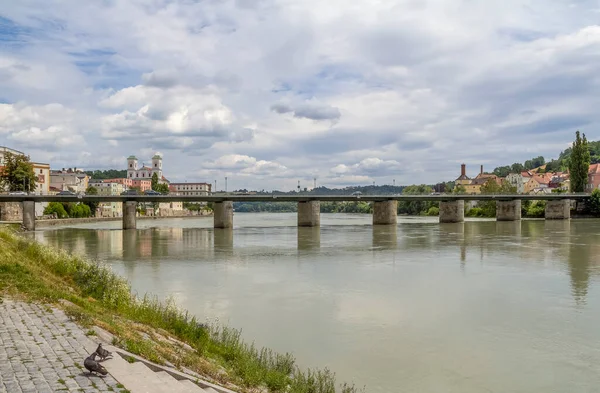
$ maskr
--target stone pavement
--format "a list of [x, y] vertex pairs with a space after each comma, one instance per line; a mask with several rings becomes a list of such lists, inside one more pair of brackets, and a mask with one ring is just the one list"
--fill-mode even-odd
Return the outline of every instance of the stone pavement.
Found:
[[70, 320], [62, 311], [43, 306], [0, 298], [0, 371], [0, 393], [95, 392], [128, 392], [110, 374], [104, 377], [90, 376], [83, 367], [83, 361], [90, 354], [85, 350], [91, 343], [83, 330]]

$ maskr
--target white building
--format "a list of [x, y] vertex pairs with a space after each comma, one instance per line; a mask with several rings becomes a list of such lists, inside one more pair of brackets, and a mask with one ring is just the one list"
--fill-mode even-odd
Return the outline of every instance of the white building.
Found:
[[170, 183], [169, 188], [171, 192], [176, 193], [183, 196], [208, 196], [211, 192], [211, 184], [202, 182], [200, 183], [189, 183]]
[[520, 173], [510, 173], [510, 174], [506, 176], [505, 180], [512, 186], [517, 188], [517, 193], [521, 194], [525, 193], [525, 184], [529, 181], [529, 177], [525, 177]]
[[162, 164], [162, 158], [157, 152], [152, 158], [152, 166], [148, 167], [143, 164], [140, 168], [138, 165], [138, 159], [133, 155], [127, 158], [127, 177], [132, 180], [147, 179], [151, 179], [154, 173], [158, 175], [159, 183], [168, 183], [167, 179], [163, 177]]

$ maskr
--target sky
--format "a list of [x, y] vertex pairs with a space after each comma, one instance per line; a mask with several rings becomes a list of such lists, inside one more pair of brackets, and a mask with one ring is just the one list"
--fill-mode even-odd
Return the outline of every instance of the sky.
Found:
[[576, 130], [584, 131], [590, 140], [599, 139], [600, 105], [600, 1], [526, 0], [122, 0], [0, 0], [0, 144], [28, 153], [34, 161], [49, 163], [52, 168], [125, 169], [129, 154], [148, 164], [157, 151], [163, 156], [164, 175], [171, 181], [206, 181], [224, 189], [224, 178], [228, 176], [228, 189], [287, 190], [314, 185], [332, 187], [375, 184], [416, 184], [455, 180], [465, 162], [468, 175], [475, 175], [482, 164], [486, 170], [539, 156], [554, 157], [570, 145]]

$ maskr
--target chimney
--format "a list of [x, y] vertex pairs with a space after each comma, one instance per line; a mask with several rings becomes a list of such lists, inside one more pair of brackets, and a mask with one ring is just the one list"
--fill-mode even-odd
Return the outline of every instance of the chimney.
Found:
[[465, 164], [461, 164], [461, 176], [464, 176], [462, 177], [466, 176], [466, 166]]
[[483, 169], [483, 165], [481, 165], [480, 170], [480, 174], [483, 174], [484, 173]]

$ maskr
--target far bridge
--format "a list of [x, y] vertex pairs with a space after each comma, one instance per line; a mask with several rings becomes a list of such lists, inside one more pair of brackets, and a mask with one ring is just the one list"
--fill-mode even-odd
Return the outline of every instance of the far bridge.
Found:
[[35, 202], [123, 202], [123, 230], [136, 229], [136, 213], [138, 203], [199, 202], [212, 202], [214, 213], [214, 228], [233, 228], [233, 202], [297, 202], [298, 227], [320, 227], [320, 202], [362, 201], [373, 202], [373, 225], [397, 225], [397, 201], [439, 201], [439, 223], [464, 222], [464, 201], [497, 201], [496, 217], [497, 221], [517, 221], [521, 219], [521, 202], [525, 200], [546, 200], [545, 219], [570, 219], [571, 209], [571, 201], [583, 201], [589, 198], [589, 194], [582, 193], [526, 195], [517, 194], [505, 195], [462, 195], [458, 194], [404, 195], [345, 195], [275, 194], [247, 195], [231, 194], [204, 196], [154, 195], [124, 195], [116, 196], [78, 195], [0, 195], [0, 202], [17, 202], [22, 204], [23, 216], [23, 227], [27, 230], [35, 230]]

